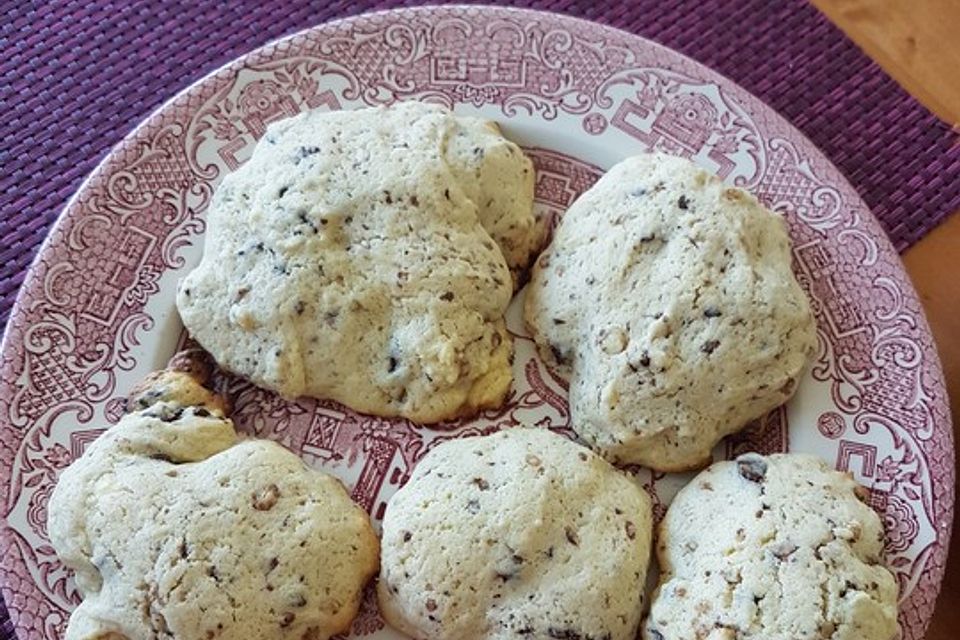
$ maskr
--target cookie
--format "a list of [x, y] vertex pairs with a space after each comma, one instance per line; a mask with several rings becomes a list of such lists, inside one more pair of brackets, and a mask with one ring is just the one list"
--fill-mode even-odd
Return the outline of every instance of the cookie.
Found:
[[814, 456], [795, 454], [758, 455], [749, 453], [733, 461], [716, 463], [700, 474], [676, 496], [660, 526], [657, 547], [662, 576], [643, 630], [643, 640], [892, 640], [897, 634], [897, 583], [882, 561], [883, 529], [879, 516], [864, 502], [865, 492], [848, 473], [836, 472]]
[[226, 368], [286, 397], [307, 396], [336, 400], [358, 411], [428, 423], [466, 415], [502, 404], [511, 382], [512, 341], [502, 320], [513, 290], [510, 268], [522, 269], [543, 233], [532, 213], [533, 168], [517, 147], [480, 120], [456, 117], [440, 107], [403, 102], [392, 107], [329, 113], [314, 111], [272, 125], [246, 165], [226, 177], [210, 203], [203, 260], [179, 285], [176, 304], [189, 333]]
[[378, 592], [381, 611], [391, 625], [413, 637], [435, 640], [474, 640], [503, 638], [552, 639], [561, 638], [633, 640], [639, 624], [652, 529], [650, 500], [640, 485], [585, 448], [545, 429], [514, 428], [491, 435], [458, 439], [440, 444], [419, 463], [408, 483], [389, 500], [383, 524], [382, 563]]
[[791, 271], [791, 248], [784, 220], [743, 190], [728, 187], [687, 160], [654, 153], [626, 159], [612, 169], [566, 211], [551, 243], [537, 261], [526, 294], [524, 318], [544, 360], [570, 378], [572, 426], [583, 439], [609, 459], [669, 471], [685, 470], [706, 465], [715, 443], [789, 399], [816, 343], [815, 326], [808, 299]]
[[133, 410], [88, 447], [85, 453], [63, 472], [49, 502], [48, 531], [52, 545], [63, 563], [73, 571], [83, 600], [70, 617], [66, 640], [93, 640], [99, 638], [222, 638], [322, 640], [347, 630], [358, 610], [362, 589], [378, 568], [378, 541], [366, 513], [351, 501], [342, 484], [332, 476], [308, 468], [296, 455], [268, 440], [241, 440], [223, 411], [224, 400], [204, 389], [193, 371], [168, 371], [137, 389], [128, 406]]
[[457, 116], [446, 148], [446, 157], [450, 167], [467, 197], [477, 205], [479, 220], [501, 249], [513, 276], [515, 288], [520, 284], [527, 268], [543, 246], [546, 234], [545, 219], [533, 213], [534, 183], [534, 166], [516, 144], [503, 137], [496, 123], [476, 118]]

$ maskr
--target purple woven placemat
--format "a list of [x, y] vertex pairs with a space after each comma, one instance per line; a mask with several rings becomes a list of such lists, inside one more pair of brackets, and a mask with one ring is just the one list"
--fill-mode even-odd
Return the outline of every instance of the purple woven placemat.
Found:
[[[327, 4], [305, 0], [266, 3], [261, 0], [232, 1], [94, 2], [87, 0], [17, 2], [4, 1], [0, 33], [0, 217], [0, 330], [5, 323], [22, 277], [52, 222], [86, 175], [115, 143], [165, 100], [216, 67], [272, 39], [337, 17], [420, 2], [336, 1]], [[600, 3], [595, 0], [530, 0], [513, 4], [567, 13], [623, 28], [674, 48], [720, 71], [763, 99], [807, 134], [846, 175], [879, 219], [899, 250], [905, 249], [960, 206], [960, 146], [954, 133], [902, 90], [811, 6], [799, 0], [772, 3], [767, 0], [639, 0], [621, 3]], [[5, 610], [0, 602], [0, 640], [13, 639]]]

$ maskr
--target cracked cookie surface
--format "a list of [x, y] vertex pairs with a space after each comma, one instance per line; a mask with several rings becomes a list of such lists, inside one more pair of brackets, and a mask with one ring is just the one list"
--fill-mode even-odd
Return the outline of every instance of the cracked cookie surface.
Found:
[[296, 455], [268, 440], [241, 440], [224, 414], [224, 400], [206, 390], [187, 372], [167, 371], [150, 377], [128, 404], [131, 411], [87, 448], [84, 454], [62, 473], [49, 504], [48, 529], [52, 545], [65, 565], [73, 570], [83, 600], [70, 617], [65, 640], [243, 638], [253, 640], [323, 640], [348, 629], [357, 612], [363, 587], [378, 566], [378, 542], [366, 512], [353, 503], [337, 478], [308, 468]]
[[883, 528], [880, 518], [864, 501], [867, 493], [848, 474], [837, 472], [813, 456], [799, 454], [745, 455], [734, 461], [718, 462], [695, 477], [675, 498], [659, 528], [657, 550], [662, 576], [643, 630], [643, 640], [890, 640], [897, 635], [897, 585], [893, 576], [883, 563]]
[[453, 440], [436, 446], [418, 465], [408, 483], [390, 499], [383, 523], [383, 557], [378, 593], [382, 613], [393, 626], [415, 638], [438, 640], [550, 639], [603, 640], [633, 640], [637, 634], [650, 549], [652, 521], [650, 500], [639, 484], [584, 447], [543, 429], [513, 428], [491, 435]]
[[445, 420], [501, 405], [511, 384], [512, 341], [502, 318], [512, 296], [513, 282], [542, 244], [543, 223], [532, 214], [534, 167], [517, 146], [500, 136], [493, 124], [474, 118], [460, 118], [437, 106], [401, 102], [393, 106], [332, 113], [313, 111], [271, 125], [246, 164], [223, 179], [209, 208], [203, 260], [178, 286], [177, 306], [188, 331], [226, 369], [289, 398], [303, 395], [335, 400], [359, 411], [382, 416], [400, 416], [423, 423]]
[[535, 264], [526, 295], [524, 319], [545, 361], [569, 377], [572, 425], [583, 439], [609, 459], [669, 471], [697, 468], [709, 460], [710, 450], [719, 440], [791, 398], [815, 342], [815, 324], [808, 301], [791, 270], [790, 244], [783, 218], [761, 206], [751, 194], [731, 188], [687, 160], [660, 154], [646, 154], [627, 159], [613, 167], [565, 213], [551, 243]]

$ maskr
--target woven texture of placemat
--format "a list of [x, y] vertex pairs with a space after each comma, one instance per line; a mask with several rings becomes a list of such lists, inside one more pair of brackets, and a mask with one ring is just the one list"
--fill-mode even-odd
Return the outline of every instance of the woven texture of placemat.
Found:
[[[54, 219], [84, 178], [111, 147], [165, 100], [218, 66], [270, 40], [328, 20], [372, 10], [423, 3], [411, 2], [277, 0], [110, 2], [83, 0], [4, 0], [0, 32], [0, 278], [0, 330], [4, 326], [22, 277]], [[764, 100], [805, 133], [844, 173], [882, 223], [899, 251], [908, 247], [960, 205], [960, 150], [956, 134], [910, 97], [811, 6], [800, 0], [643, 0], [605, 3], [594, 0], [541, 0], [512, 4], [565, 13], [619, 27], [669, 46], [721, 72]], [[6, 614], [0, 604], [0, 640], [13, 638]]]

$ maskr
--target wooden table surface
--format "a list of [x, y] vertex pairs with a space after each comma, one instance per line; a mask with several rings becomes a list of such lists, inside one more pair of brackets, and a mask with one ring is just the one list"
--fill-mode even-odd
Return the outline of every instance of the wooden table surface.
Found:
[[[960, 120], [960, 0], [813, 0], [814, 4], [908, 91], [942, 119], [956, 127]], [[954, 421], [954, 440], [958, 443], [960, 432], [960, 277], [945, 275], [945, 271], [960, 265], [960, 212], [954, 212], [948, 219], [902, 256], [924, 306], [943, 364]], [[960, 637], [960, 531], [955, 517], [953, 540], [936, 612], [926, 640], [955, 640]]]

